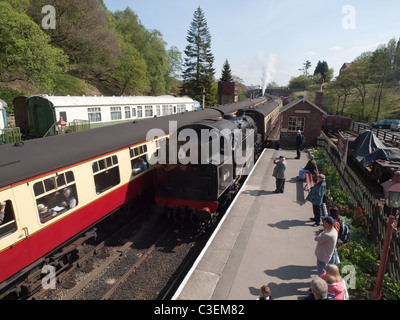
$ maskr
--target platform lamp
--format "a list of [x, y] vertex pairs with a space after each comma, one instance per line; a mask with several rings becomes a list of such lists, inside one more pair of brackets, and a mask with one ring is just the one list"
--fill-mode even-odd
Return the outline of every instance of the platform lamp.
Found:
[[400, 208], [400, 171], [396, 171], [394, 174], [392, 179], [385, 182], [380, 185], [384, 188], [385, 201], [386, 205], [390, 208], [390, 215], [387, 219], [387, 228], [385, 240], [381, 255], [380, 265], [378, 271], [376, 282], [373, 292], [373, 299], [377, 300], [382, 298], [382, 285], [386, 267], [388, 256], [392, 232], [397, 230], [394, 224], [398, 215], [398, 214], [393, 215], [393, 209], [397, 209]]

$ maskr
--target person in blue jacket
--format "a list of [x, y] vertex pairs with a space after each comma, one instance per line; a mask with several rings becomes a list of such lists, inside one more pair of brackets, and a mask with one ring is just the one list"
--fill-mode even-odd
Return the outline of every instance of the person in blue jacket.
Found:
[[323, 200], [326, 189], [327, 186], [325, 181], [325, 177], [322, 173], [317, 176], [317, 183], [311, 189], [306, 199], [306, 200], [311, 202], [313, 206], [313, 209], [314, 217], [309, 219], [315, 222], [312, 226], [319, 226], [321, 217], [322, 205]]

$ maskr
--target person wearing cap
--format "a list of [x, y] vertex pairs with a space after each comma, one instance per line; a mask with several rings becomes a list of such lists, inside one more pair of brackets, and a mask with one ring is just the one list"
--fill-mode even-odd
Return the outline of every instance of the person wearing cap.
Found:
[[280, 156], [278, 161], [273, 161], [276, 165], [273, 171], [272, 177], [273, 175], [276, 179], [276, 190], [272, 192], [277, 193], [284, 193], [285, 179], [286, 162], [284, 156]]
[[326, 267], [333, 255], [337, 240], [338, 236], [337, 232], [334, 228], [334, 219], [330, 216], [326, 216], [322, 218], [324, 229], [318, 236], [317, 235], [314, 239], [317, 243], [315, 250], [315, 254], [317, 259], [317, 268], [318, 276], [322, 275], [326, 271]]
[[320, 222], [322, 207], [323, 198], [327, 187], [325, 180], [325, 175], [321, 174], [320, 173], [317, 177], [317, 182], [311, 189], [306, 199], [306, 200], [311, 202], [313, 206], [313, 210], [314, 216], [313, 218], [309, 218], [314, 222], [313, 226], [319, 226]]

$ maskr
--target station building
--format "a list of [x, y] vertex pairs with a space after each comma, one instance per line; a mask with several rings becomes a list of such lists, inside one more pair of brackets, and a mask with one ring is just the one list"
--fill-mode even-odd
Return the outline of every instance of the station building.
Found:
[[326, 112], [315, 104], [304, 98], [294, 101], [284, 106], [281, 111], [281, 117], [280, 121], [281, 125], [280, 136], [280, 146], [284, 147], [287, 146], [295, 146], [297, 131], [301, 130], [305, 137], [305, 147], [314, 146], [317, 144], [317, 139], [321, 133], [323, 120], [323, 116], [328, 114]]

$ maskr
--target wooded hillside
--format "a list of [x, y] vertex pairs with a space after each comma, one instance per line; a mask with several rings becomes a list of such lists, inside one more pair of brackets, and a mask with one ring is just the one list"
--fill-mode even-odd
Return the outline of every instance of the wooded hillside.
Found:
[[170, 46], [164, 41], [160, 32], [156, 30], [147, 30], [141, 23], [135, 12], [129, 8], [113, 13], [107, 10], [102, 0], [0, 0], [0, 98], [6, 101], [12, 110], [12, 100], [15, 96], [36, 94], [71, 95], [156, 95], [178, 93], [179, 82], [177, 78], [182, 62], [181, 54], [176, 47]]

